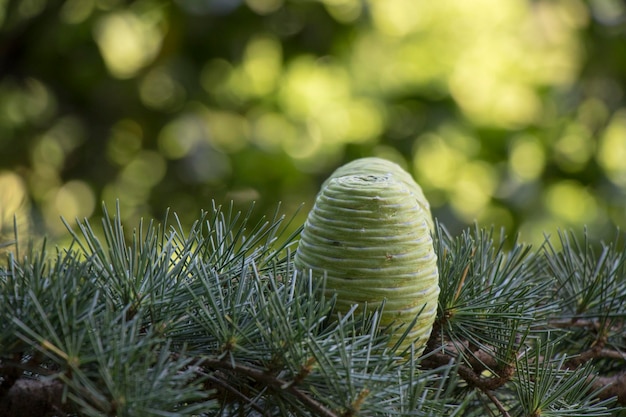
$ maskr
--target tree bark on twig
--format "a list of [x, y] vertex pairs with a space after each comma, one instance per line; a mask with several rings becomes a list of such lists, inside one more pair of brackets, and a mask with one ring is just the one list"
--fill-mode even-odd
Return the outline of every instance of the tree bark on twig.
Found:
[[67, 415], [67, 404], [62, 403], [63, 384], [59, 381], [49, 380], [38, 380], [23, 378], [16, 380], [8, 390], [6, 390], [0, 398], [0, 416], [7, 417], [51, 417], [56, 416], [58, 417]]

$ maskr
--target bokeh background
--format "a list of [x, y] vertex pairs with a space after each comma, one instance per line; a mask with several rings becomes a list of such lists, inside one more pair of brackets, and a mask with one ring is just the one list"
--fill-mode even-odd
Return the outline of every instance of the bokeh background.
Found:
[[0, 240], [11, 238], [15, 213], [21, 229], [62, 242], [67, 233], [60, 219], [99, 218], [103, 201], [113, 210], [118, 199], [124, 221], [135, 226], [140, 218], [161, 218], [169, 206], [185, 223], [196, 219], [214, 201], [245, 209], [255, 200], [257, 215], [272, 214], [280, 200], [284, 213], [293, 213], [305, 203], [295, 222], [301, 224], [322, 181], [339, 165], [360, 156], [380, 156], [398, 162], [415, 176], [431, 202], [434, 215], [453, 232], [474, 222], [505, 228], [510, 235], [519, 232], [523, 241], [538, 242], [558, 228], [588, 229], [595, 238], [613, 238], [616, 227], [626, 228], [626, 6], [622, 0], [143, 0], [0, 0]]

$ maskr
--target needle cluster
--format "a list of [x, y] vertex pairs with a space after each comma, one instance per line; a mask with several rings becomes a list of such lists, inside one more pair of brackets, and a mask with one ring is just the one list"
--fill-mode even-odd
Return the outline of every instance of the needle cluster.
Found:
[[620, 239], [609, 244], [595, 243], [566, 232], [536, 250], [523, 244], [495, 240], [491, 231], [476, 227], [453, 237], [437, 224], [433, 238], [438, 258], [441, 290], [437, 318], [425, 351], [420, 355], [391, 342], [389, 328], [379, 324], [384, 305], [335, 314], [335, 299], [324, 295], [325, 277], [295, 269], [292, 261], [299, 230], [288, 236], [289, 221], [279, 213], [255, 224], [250, 213], [214, 206], [186, 231], [174, 215], [125, 229], [118, 213], [105, 213], [100, 229], [83, 220], [73, 232], [73, 244], [50, 251], [45, 245], [15, 248], [0, 267], [0, 416], [316, 416], [337, 417], [366, 416], [618, 416], [626, 398], [626, 254]]

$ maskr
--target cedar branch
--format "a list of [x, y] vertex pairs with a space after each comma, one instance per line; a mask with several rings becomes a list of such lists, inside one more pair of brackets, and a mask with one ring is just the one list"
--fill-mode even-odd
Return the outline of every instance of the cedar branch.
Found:
[[277, 390], [284, 390], [295, 396], [301, 402], [317, 415], [321, 417], [340, 417], [336, 414], [327, 408], [303, 391], [299, 389], [294, 385], [262, 370], [249, 365], [245, 365], [217, 359], [207, 358], [203, 360], [203, 366], [213, 369], [226, 370], [244, 375], [269, 386]]

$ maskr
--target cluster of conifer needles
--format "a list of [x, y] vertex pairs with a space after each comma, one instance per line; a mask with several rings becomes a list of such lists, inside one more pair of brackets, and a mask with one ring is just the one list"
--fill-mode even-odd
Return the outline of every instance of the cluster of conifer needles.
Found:
[[102, 229], [94, 230], [87, 221], [80, 222], [71, 246], [49, 252], [45, 245], [14, 250], [0, 267], [0, 416], [344, 416], [618, 416], [626, 398], [626, 254], [619, 239], [608, 244], [588, 242], [586, 234], [564, 233], [536, 250], [520, 243], [495, 240], [492, 231], [475, 227], [453, 237], [438, 224], [434, 238], [440, 274], [439, 314], [423, 356], [389, 345], [389, 332], [404, 330], [377, 326], [380, 311], [333, 315], [333, 300], [323, 297], [324, 278], [294, 269], [291, 259], [298, 235], [280, 213], [255, 224], [250, 221], [252, 211], [244, 214], [214, 206], [186, 231], [175, 215], [128, 230], [121, 225], [119, 212], [104, 215]]

